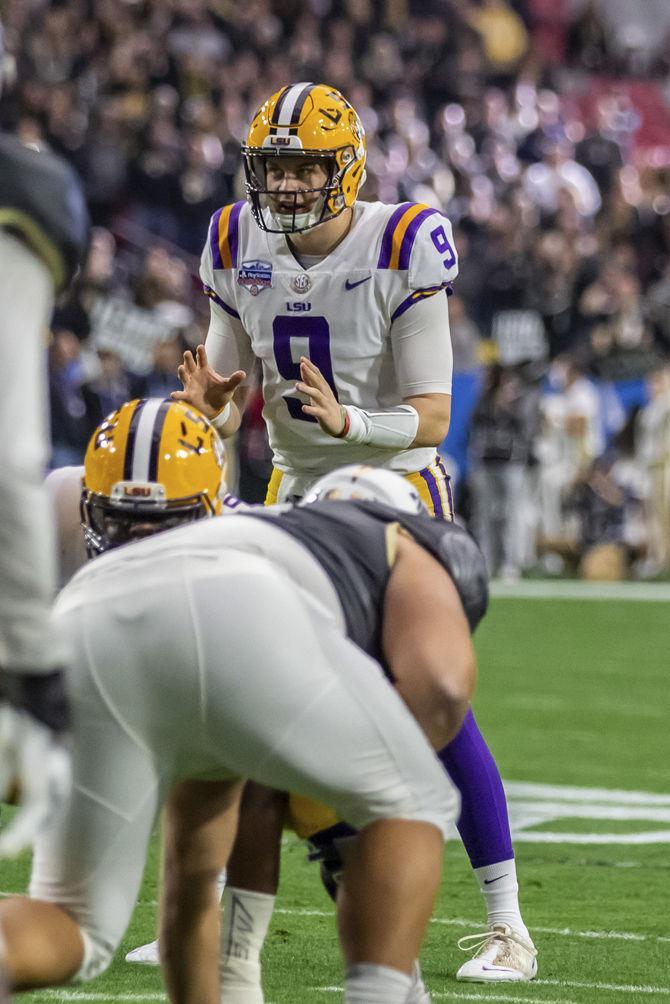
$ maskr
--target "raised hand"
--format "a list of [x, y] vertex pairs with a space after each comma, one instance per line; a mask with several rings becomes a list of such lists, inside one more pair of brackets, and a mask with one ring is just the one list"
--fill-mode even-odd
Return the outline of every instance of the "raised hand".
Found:
[[226, 377], [216, 372], [209, 364], [205, 347], [202, 343], [196, 347], [195, 357], [189, 350], [183, 354], [183, 361], [178, 368], [177, 373], [184, 389], [171, 394], [171, 399], [183, 401], [195, 407], [210, 419], [219, 413], [231, 399], [235, 390], [246, 377], [245, 371], [239, 370]]
[[323, 430], [333, 437], [337, 437], [342, 433], [345, 422], [344, 410], [337, 400], [332, 389], [317, 366], [304, 355], [300, 360], [300, 366], [301, 380], [296, 383], [295, 390], [309, 397], [309, 403], [302, 406], [302, 411], [315, 417]]

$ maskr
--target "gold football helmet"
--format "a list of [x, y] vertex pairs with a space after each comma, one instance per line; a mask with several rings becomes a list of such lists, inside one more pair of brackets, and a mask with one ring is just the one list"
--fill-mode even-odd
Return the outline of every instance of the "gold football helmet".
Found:
[[[274, 233], [291, 233], [302, 232], [339, 215], [345, 208], [353, 206], [365, 176], [366, 144], [363, 126], [355, 110], [339, 91], [325, 84], [297, 83], [285, 87], [271, 96], [255, 114], [242, 149], [246, 178], [246, 193], [254, 218], [261, 229]], [[278, 212], [272, 205], [266, 175], [269, 158], [290, 157], [318, 158], [323, 161], [328, 180], [322, 188], [302, 189], [302, 195], [315, 193], [319, 196], [310, 210], [302, 213], [295, 192], [293, 209], [289, 212]]]
[[224, 489], [224, 450], [220, 438], [208, 420], [196, 408], [168, 399], [150, 398], [127, 402], [105, 419], [93, 433], [86, 451], [84, 481], [81, 499], [81, 516], [87, 550], [90, 558], [109, 549], [159, 531], [221, 513], [221, 494]]

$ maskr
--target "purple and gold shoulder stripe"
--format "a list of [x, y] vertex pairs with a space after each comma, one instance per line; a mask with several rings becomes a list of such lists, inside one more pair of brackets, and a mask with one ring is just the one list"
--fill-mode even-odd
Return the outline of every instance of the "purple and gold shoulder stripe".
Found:
[[214, 213], [211, 220], [209, 234], [214, 269], [231, 269], [237, 267], [238, 259], [238, 246], [239, 216], [246, 201], [242, 201], [226, 206]]
[[450, 283], [443, 284], [414, 291], [407, 296], [398, 306], [391, 316], [391, 322], [394, 321], [416, 303], [420, 300], [430, 297], [446, 289], [447, 295], [451, 295], [453, 289]]
[[441, 216], [440, 211], [423, 204], [404, 203], [395, 210], [388, 221], [382, 237], [380, 253], [377, 265], [377, 269], [386, 269], [405, 270], [409, 268], [412, 249], [420, 226], [427, 218], [434, 215]]
[[225, 312], [229, 315], [237, 319], [241, 319], [237, 310], [224, 301], [216, 291], [207, 284], [203, 283], [203, 292]]

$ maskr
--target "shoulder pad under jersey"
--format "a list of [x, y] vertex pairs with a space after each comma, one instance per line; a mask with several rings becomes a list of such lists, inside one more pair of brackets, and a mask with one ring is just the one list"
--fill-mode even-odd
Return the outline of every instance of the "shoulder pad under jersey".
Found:
[[[204, 293], [228, 314], [239, 317], [232, 304], [229, 284], [234, 281], [234, 275], [239, 263], [239, 228], [240, 214], [247, 202], [243, 200], [236, 203], [225, 206], [215, 212], [210, 219], [207, 236], [201, 257], [200, 272]], [[222, 291], [228, 294], [226, 298], [221, 295]]]
[[46, 151], [36, 151], [23, 145], [13, 136], [0, 134], [0, 227], [19, 237], [49, 268], [58, 292], [71, 281], [86, 251], [89, 232], [89, 220], [81, 186], [74, 171], [64, 160]]
[[425, 205], [407, 202], [393, 208], [383, 231], [377, 268], [406, 271], [410, 290], [433, 290], [447, 286], [458, 275], [458, 260], [454, 245], [451, 225], [447, 217], [438, 210]]

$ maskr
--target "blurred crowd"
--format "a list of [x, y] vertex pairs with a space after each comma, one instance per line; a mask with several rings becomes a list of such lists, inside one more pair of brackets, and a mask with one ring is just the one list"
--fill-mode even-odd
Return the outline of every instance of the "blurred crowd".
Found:
[[[670, 6], [667, 0], [330, 0], [245, 0], [6, 0], [3, 17], [16, 80], [1, 104], [0, 124], [30, 142], [47, 144], [74, 163], [84, 182], [95, 227], [89, 260], [76, 290], [56, 313], [49, 361], [54, 465], [80, 461], [89, 432], [103, 414], [130, 395], [168, 392], [176, 387], [175, 368], [184, 346], [197, 344], [207, 326], [207, 305], [198, 294], [197, 261], [210, 214], [219, 206], [243, 195], [239, 148], [253, 111], [268, 95], [291, 80], [324, 80], [340, 88], [361, 114], [368, 140], [368, 177], [362, 198], [429, 203], [447, 212], [454, 225], [461, 270], [450, 302], [456, 373], [453, 428], [443, 448], [454, 475], [460, 509], [480, 540], [492, 573], [514, 577], [534, 568], [603, 577], [659, 574], [670, 570]], [[255, 501], [269, 469], [258, 400], [248, 411], [240, 451], [240, 491]]]

